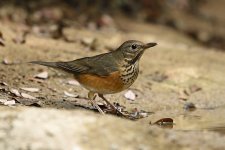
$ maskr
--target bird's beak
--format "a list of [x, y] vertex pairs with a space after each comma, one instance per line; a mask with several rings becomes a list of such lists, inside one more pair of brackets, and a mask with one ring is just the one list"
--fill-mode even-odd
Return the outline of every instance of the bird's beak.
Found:
[[144, 49], [145, 49], [156, 46], [158, 44], [156, 43], [148, 43], [144, 45]]

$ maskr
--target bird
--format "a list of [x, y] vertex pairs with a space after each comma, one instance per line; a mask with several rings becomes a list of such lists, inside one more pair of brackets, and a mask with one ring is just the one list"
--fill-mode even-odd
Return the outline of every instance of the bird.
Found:
[[95, 101], [96, 96], [98, 96], [104, 101], [105, 101], [108, 106], [118, 114], [123, 115], [121, 111], [120, 111], [103, 96], [106, 94], [111, 94], [118, 93], [124, 90], [129, 88], [134, 82], [137, 78], [139, 73], [139, 62], [146, 49], [148, 49], [157, 45], [157, 43], [152, 42], [146, 44], [140, 41], [132, 40], [126, 41], [116, 49], [107, 53], [105, 53], [90, 57], [85, 57], [70, 61], [49, 62], [39, 61], [31, 61], [30, 63], [46, 66], [61, 70], [68, 73], [72, 74], [75, 79], [86, 89], [88, 90], [88, 98], [93, 105], [102, 114], [106, 113], [99, 107]]

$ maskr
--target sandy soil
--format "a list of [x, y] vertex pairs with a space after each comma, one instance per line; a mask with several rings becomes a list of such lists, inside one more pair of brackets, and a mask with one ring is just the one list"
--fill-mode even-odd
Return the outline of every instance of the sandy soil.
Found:
[[[23, 148], [40, 149], [40, 143], [45, 144], [47, 149], [55, 149], [53, 148], [65, 149], [72, 148], [83, 149], [87, 148], [126, 149], [163, 149], [169, 146], [175, 149], [196, 148], [219, 149], [225, 146], [221, 139], [224, 139], [225, 120], [224, 116], [225, 110], [225, 71], [224, 67], [225, 63], [225, 53], [202, 47], [186, 37], [168, 28], [140, 23], [136, 23], [126, 20], [128, 25], [126, 27], [122, 26], [124, 20], [117, 21], [122, 30], [104, 29], [98, 31], [85, 28], [65, 28], [64, 32], [67, 37], [74, 42], [67, 42], [61, 39], [57, 40], [28, 34], [25, 44], [16, 44], [11, 40], [21, 33], [15, 31], [12, 29], [21, 29], [23, 26], [12, 24], [8, 25], [1, 23], [0, 28], [5, 40], [5, 46], [0, 46], [0, 60], [4, 62], [0, 66], [0, 99], [11, 100], [16, 100], [16, 104], [12, 106], [5, 105], [0, 106], [1, 122], [6, 122], [0, 126], [0, 147], [12, 149], [16, 147]], [[127, 91], [112, 95], [105, 96], [112, 102], [117, 102], [121, 105], [125, 106], [127, 110], [131, 111], [135, 108], [149, 112], [153, 112], [147, 117], [134, 122], [111, 115], [101, 116], [97, 113], [93, 113], [93, 108], [84, 97], [87, 97], [87, 91], [79, 85], [71, 85], [67, 83], [73, 78], [50, 68], [29, 64], [27, 62], [36, 60], [53, 61], [60, 61], [71, 60], [87, 56], [91, 56], [105, 52], [116, 48], [123, 42], [129, 39], [133, 39], [145, 42], [157, 42], [158, 46], [146, 52], [141, 60], [140, 67], [141, 71], [137, 80], [134, 85], [130, 88], [136, 95], [135, 101], [128, 100], [123, 96]], [[150, 126], [148, 122], [154, 122], [162, 118], [168, 117], [174, 120], [173, 129], [168, 129], [164, 130], [157, 127]], [[20, 92], [26, 93], [35, 97], [37, 99], [33, 100], [12, 94], [12, 89], [16, 89]], [[49, 76], [46, 80], [38, 79], [34, 79], [34, 75], [47, 70]], [[93, 51], [93, 46], [82, 44], [82, 41], [94, 40], [95, 38], [96, 43]], [[30, 88], [37, 88], [41, 90], [35, 93], [22, 90], [25, 87]], [[77, 98], [65, 97], [64, 91], [80, 96]], [[192, 102], [196, 108], [194, 111], [189, 111], [189, 106]], [[10, 140], [17, 143], [13, 148]], [[27, 137], [23, 142], [24, 134], [28, 132]], [[101, 137], [107, 134], [107, 140]], [[46, 139], [38, 142], [34, 139]], [[45, 121], [51, 122], [45, 125]], [[1, 139], [9, 139], [7, 142]], [[36, 130], [37, 124], [40, 128]], [[79, 138], [73, 137], [77, 134]], [[100, 136], [99, 140], [94, 138]], [[41, 132], [46, 130], [46, 134]], [[131, 139], [135, 139], [133, 144]]]

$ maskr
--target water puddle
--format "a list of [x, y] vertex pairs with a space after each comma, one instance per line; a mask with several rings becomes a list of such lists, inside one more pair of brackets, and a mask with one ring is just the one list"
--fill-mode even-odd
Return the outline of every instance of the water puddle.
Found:
[[190, 112], [185, 112], [177, 117], [173, 118], [174, 120], [175, 125], [173, 127], [174, 130], [196, 130], [200, 131], [198, 130], [206, 131], [204, 130], [219, 132], [217, 133], [225, 134], [225, 107], [219, 107], [221, 108], [209, 109], [198, 109], [194, 111]]
[[[150, 117], [151, 119], [150, 125], [156, 125], [162, 128], [175, 130], [178, 131], [206, 131], [213, 131], [225, 135], [225, 106], [221, 106], [221, 107], [206, 109], [197, 109], [193, 111], [184, 111], [184, 110], [176, 112], [174, 110], [168, 111], [159, 112], [154, 114]], [[145, 121], [149, 121], [149, 118]]]

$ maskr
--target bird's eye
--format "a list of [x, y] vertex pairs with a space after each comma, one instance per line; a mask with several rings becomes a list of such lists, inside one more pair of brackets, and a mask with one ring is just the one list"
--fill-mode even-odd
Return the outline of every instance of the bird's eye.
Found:
[[131, 47], [133, 48], [131, 49], [136, 49], [137, 47], [136, 43], [135, 45], [134, 43]]

